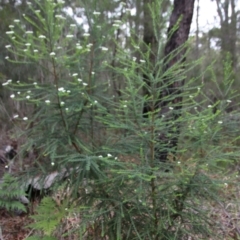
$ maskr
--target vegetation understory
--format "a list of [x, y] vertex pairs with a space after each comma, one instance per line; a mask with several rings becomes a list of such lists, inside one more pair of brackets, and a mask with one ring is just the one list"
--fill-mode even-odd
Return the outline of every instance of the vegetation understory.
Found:
[[[224, 172], [221, 165], [218, 171], [212, 171], [208, 167], [200, 172], [207, 175], [213, 180], [216, 179], [222, 179], [221, 185], [216, 194], [219, 201], [205, 200], [201, 201], [200, 205], [202, 210], [206, 213], [206, 219], [215, 230], [215, 237], [211, 239], [210, 235], [208, 239], [238, 240], [240, 236], [240, 230], [239, 226], [240, 222], [240, 204], [238, 200], [240, 198], [239, 173], [239, 165], [236, 163], [226, 166], [224, 164]], [[60, 206], [68, 194], [66, 190], [58, 189], [58, 190], [49, 192], [43, 196], [42, 194], [32, 197], [31, 201], [27, 207], [27, 213], [21, 212], [11, 211], [1, 208], [0, 213], [0, 240], [23, 240], [35, 235], [41, 236], [45, 236], [43, 231], [34, 229], [30, 225], [34, 223], [34, 215], [38, 214], [37, 209], [41, 203], [41, 200], [45, 197], [52, 199], [55, 206]], [[107, 235], [102, 237], [101, 230], [98, 223], [95, 225], [94, 221], [86, 227], [84, 235], [79, 236], [78, 229], [81, 222], [81, 214], [76, 211], [68, 214], [61, 219], [60, 223], [51, 234], [59, 240], [63, 240], [92, 239], [97, 240], [101, 239], [105, 240], [112, 239]], [[186, 154], [180, 154], [177, 158], [179, 162], [182, 165], [188, 166], [189, 169], [195, 169], [195, 164]], [[174, 176], [174, 172], [181, 172], [185, 169], [179, 164], [168, 172], [163, 174], [162, 182]], [[123, 157], [119, 156], [120, 161], [133, 163], [139, 165], [138, 158], [134, 156]], [[191, 234], [186, 238], [181, 239], [207, 239], [200, 234]], [[20, 168], [19, 163], [16, 163], [13, 172], [17, 175]], [[185, 229], [191, 228], [191, 220], [181, 226], [187, 228]], [[206, 157], [207, 152], [206, 152], [199, 148], [199, 153], [202, 157]], [[30, 167], [28, 158], [26, 162], [29, 168], [34, 166], [33, 161]], [[169, 162], [173, 162], [175, 158], [171, 157], [168, 158]], [[230, 151], [230, 149], [225, 149], [225, 152]], [[102, 221], [98, 217], [96, 221]], [[24, 160], [21, 164], [25, 165]], [[192, 202], [191, 198], [187, 201]], [[210, 187], [207, 191], [211, 191]], [[199, 214], [197, 210], [195, 214]], [[48, 239], [46, 236], [44, 239]]]

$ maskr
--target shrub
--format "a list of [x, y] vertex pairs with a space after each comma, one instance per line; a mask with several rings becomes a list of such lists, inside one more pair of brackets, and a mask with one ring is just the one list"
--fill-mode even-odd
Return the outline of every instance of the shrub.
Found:
[[[146, 52], [141, 51], [142, 42], [132, 42], [132, 46], [126, 49], [119, 42], [115, 42], [117, 51], [114, 56], [108, 48], [114, 40], [113, 35], [117, 27], [106, 23], [102, 24], [101, 28], [97, 27], [100, 16], [94, 12], [89, 12], [89, 17], [92, 21], [92, 28], [80, 37], [76, 34], [77, 26], [61, 12], [62, 7], [61, 2], [57, 4], [49, 0], [41, 2], [36, 1], [37, 10], [31, 5], [32, 15], [24, 15], [22, 19], [9, 34], [11, 43], [8, 48], [10, 61], [14, 64], [27, 64], [36, 68], [36, 76], [31, 78], [24, 76], [18, 81], [7, 81], [2, 85], [7, 85], [12, 92], [11, 96], [14, 101], [23, 101], [27, 107], [27, 111], [19, 116], [19, 120], [24, 128], [21, 133], [27, 140], [24, 148], [28, 149], [35, 145], [39, 153], [39, 158], [34, 161], [38, 167], [38, 173], [47, 174], [55, 170], [68, 172], [67, 181], [58, 183], [54, 191], [60, 193], [59, 199], [45, 198], [37, 209], [38, 215], [32, 217], [37, 221], [32, 227], [42, 230], [46, 237], [61, 237], [67, 234], [79, 234], [80, 239], [186, 239], [191, 236], [205, 239], [215, 235], [218, 239], [222, 236], [213, 232], [219, 227], [208, 213], [212, 204], [221, 202], [220, 194], [228, 180], [221, 177], [226, 168], [222, 166], [223, 162], [228, 164], [239, 157], [239, 153], [235, 145], [236, 138], [228, 138], [224, 131], [225, 105], [214, 113], [207, 99], [202, 96], [202, 86], [191, 87], [195, 79], [187, 80], [181, 95], [183, 99], [181, 117], [174, 120], [172, 116], [179, 111], [177, 105], [169, 106], [166, 116], [159, 116], [159, 109], [155, 109], [161, 90], [168, 87], [164, 80], [169, 79], [167, 84], [184, 79], [187, 73], [196, 63], [185, 65], [178, 63], [166, 72], [163, 72], [163, 59], [153, 64], [149, 58], [150, 49]], [[178, 126], [182, 127], [178, 149], [173, 149], [159, 141], [159, 136], [178, 138]], [[70, 233], [64, 232], [63, 222], [76, 215], [79, 221]], [[158, 149], [165, 149], [169, 154], [168, 162], [163, 163], [156, 157]], [[149, 113], [148, 118], [142, 117], [142, 109], [146, 102], [156, 110]], [[228, 91], [222, 101], [226, 106], [232, 95]], [[151, 83], [147, 86], [142, 79], [143, 75], [147, 76]], [[149, 96], [143, 96], [142, 87], [148, 88]], [[231, 84], [226, 73], [226, 89], [230, 89]], [[135, 53], [140, 56], [141, 61], [136, 61]], [[31, 26], [32, 31], [26, 31], [25, 26]], [[110, 64], [113, 56], [116, 64]], [[116, 89], [119, 82], [121, 87]], [[159, 45], [165, 40], [161, 39]], [[109, 37], [99, 38], [104, 35]]]

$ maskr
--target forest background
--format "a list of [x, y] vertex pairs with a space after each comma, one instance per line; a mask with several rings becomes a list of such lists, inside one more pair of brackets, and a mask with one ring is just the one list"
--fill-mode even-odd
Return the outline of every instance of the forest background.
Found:
[[[1, 0], [0, 5], [0, 102], [0, 121], [2, 153], [0, 174], [5, 183], [1, 186], [0, 205], [11, 210], [26, 209], [15, 200], [31, 190], [48, 190], [48, 195], [43, 198], [40, 204], [32, 205], [30, 230], [22, 239], [211, 239], [239, 239], [239, 155], [239, 85], [240, 69], [239, 62], [240, 18], [237, 0], [218, 0], [208, 1], [216, 6], [216, 24], [200, 28], [200, 7], [208, 8], [207, 0], [172, 1], [164, 0], [99, 1], [95, 0], [77, 1], [55, 1], [51, 0], [33, 1]], [[185, 30], [185, 39], [181, 45], [169, 45], [174, 34], [183, 28], [187, 29], [195, 21], [190, 34]], [[190, 14], [182, 26], [182, 16], [174, 15], [184, 10]], [[15, 155], [8, 156], [8, 145]], [[190, 13], [193, 5], [195, 13], [193, 20]]]

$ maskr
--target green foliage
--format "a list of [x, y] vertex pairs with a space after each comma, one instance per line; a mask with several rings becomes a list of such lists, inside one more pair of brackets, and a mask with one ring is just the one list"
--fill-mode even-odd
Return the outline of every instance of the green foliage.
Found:
[[20, 188], [17, 178], [14, 177], [8, 174], [5, 174], [2, 179], [0, 185], [0, 207], [6, 208], [7, 210], [14, 211], [18, 211], [20, 210], [26, 212], [26, 208], [20, 201], [21, 197], [26, 195], [25, 194], [24, 189]]
[[58, 240], [56, 238], [49, 236], [39, 237], [35, 236], [31, 236], [31, 237], [26, 238], [26, 240]]
[[[212, 202], [216, 204], [221, 202], [220, 192], [227, 181], [223, 178], [216, 177], [214, 173], [225, 174], [226, 169], [218, 165], [219, 161], [229, 162], [240, 157], [236, 144], [237, 138], [223, 142], [225, 135], [225, 106], [231, 98], [230, 93], [223, 95], [221, 108], [213, 113], [214, 104], [210, 104], [208, 98], [204, 95], [202, 86], [192, 86], [195, 78], [190, 80], [185, 77], [194, 64], [177, 63], [164, 73], [164, 59], [160, 60], [161, 52], [154, 53], [158, 61], [154, 64], [150, 59], [150, 47], [146, 51], [141, 49], [143, 43], [132, 40], [132, 52], [118, 41], [116, 53], [112, 54], [105, 46], [111, 46], [118, 26], [124, 22], [114, 24], [104, 23], [99, 27], [99, 13], [88, 11], [88, 17], [91, 21], [91, 26], [88, 32], [79, 37], [75, 34], [76, 26], [72, 23], [66, 22], [61, 12], [62, 4], [49, 1], [35, 2], [39, 9], [30, 8], [38, 21], [39, 25], [26, 16], [23, 22], [17, 23], [14, 30], [10, 34], [11, 45], [8, 49], [13, 57], [7, 60], [15, 64], [28, 64], [37, 68], [35, 77], [18, 81], [7, 82], [3, 84], [10, 89], [14, 101], [23, 102], [29, 106], [29, 111], [17, 120], [25, 127], [22, 133], [28, 141], [25, 148], [30, 148], [34, 144], [41, 156], [36, 161], [44, 174], [57, 170], [67, 170], [67, 180], [63, 188], [54, 191], [61, 191], [62, 197], [58, 203], [50, 197], [44, 198], [33, 218], [36, 222], [30, 226], [43, 231], [46, 237], [61, 237], [67, 234], [63, 231], [57, 231], [71, 215], [77, 216], [79, 223], [71, 230], [82, 239], [188, 239], [189, 237], [207, 239], [218, 226], [208, 213]], [[186, 80], [186, 85], [179, 91], [175, 91], [173, 95], [159, 97], [159, 93], [181, 80]], [[152, 109], [147, 118], [141, 116], [144, 103], [148, 104]], [[181, 133], [177, 149], [164, 139], [179, 138], [179, 129]], [[161, 162], [157, 154], [164, 151], [169, 153], [168, 162]], [[26, 22], [32, 25], [34, 31], [25, 31], [24, 27]], [[159, 101], [171, 103], [159, 111]], [[142, 81], [143, 74], [150, 80], [149, 86]], [[142, 87], [147, 88], [149, 96], [142, 96]], [[184, 99], [181, 104], [175, 101], [176, 97]], [[225, 82], [228, 90], [232, 82]], [[135, 55], [140, 57], [137, 62]], [[112, 57], [116, 62], [112, 64]], [[198, 101], [200, 95], [202, 100]]]
[[[28, 226], [38, 230], [42, 230], [45, 235], [50, 237], [53, 233], [54, 231], [61, 221], [62, 218], [66, 217], [66, 210], [64, 206], [57, 206], [55, 201], [50, 197], [47, 197], [43, 198], [40, 204], [37, 208], [36, 210], [37, 214], [33, 215], [32, 217], [36, 222]], [[52, 239], [54, 238], [50, 238], [48, 239]]]

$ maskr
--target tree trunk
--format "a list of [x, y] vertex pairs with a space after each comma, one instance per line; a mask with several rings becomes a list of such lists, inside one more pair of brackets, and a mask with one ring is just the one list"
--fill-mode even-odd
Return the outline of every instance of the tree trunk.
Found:
[[[149, 85], [151, 89], [151, 80], [149, 79], [151, 75], [155, 76], [155, 67], [158, 59], [163, 56], [159, 56], [158, 49], [159, 45], [158, 44], [158, 38], [156, 35], [160, 36], [165, 34], [166, 20], [164, 16], [167, 12], [169, 7], [171, 6], [171, 0], [158, 1], [160, 0], [143, 0], [143, 11], [144, 15], [143, 22], [144, 29], [143, 38], [143, 42], [146, 44], [142, 50], [146, 53], [150, 50], [149, 57], [148, 74], [143, 74], [143, 78], [146, 83], [146, 87], [143, 90], [143, 94], [148, 97], [153, 95], [153, 93], [149, 91]], [[145, 102], [143, 110], [143, 116], [148, 117], [148, 112], [154, 111], [155, 107], [150, 99], [150, 103], [147, 101]], [[158, 17], [155, 16], [158, 15]], [[154, 27], [155, 24], [155, 29]]]
[[[180, 76], [180, 79], [165, 79], [164, 83], [164, 87], [160, 95], [159, 111], [160, 117], [162, 117], [166, 124], [166, 129], [165, 133], [160, 133], [158, 139], [159, 146], [156, 152], [156, 159], [162, 162], [166, 162], [169, 152], [172, 152], [175, 156], [176, 148], [178, 143], [178, 139], [180, 131], [180, 126], [177, 121], [181, 115], [182, 103], [182, 91], [184, 84], [184, 80], [183, 76]], [[182, 64], [185, 60], [186, 47], [184, 45], [188, 39], [194, 8], [194, 0], [174, 0], [174, 7], [170, 18], [170, 22], [168, 30], [168, 40], [166, 44], [164, 53], [165, 59], [164, 70], [166, 71], [175, 66], [181, 68], [177, 70], [182, 70]], [[169, 56], [175, 51], [177, 51], [173, 56]], [[162, 116], [167, 116], [165, 115], [171, 116], [167, 118]], [[173, 33], [174, 27], [176, 29]]]
[[195, 48], [196, 52], [196, 59], [200, 58], [199, 57], [199, 11], [200, 7], [199, 4], [199, 0], [197, 0], [196, 13], [196, 34], [195, 32], [196, 40], [196, 50]]

